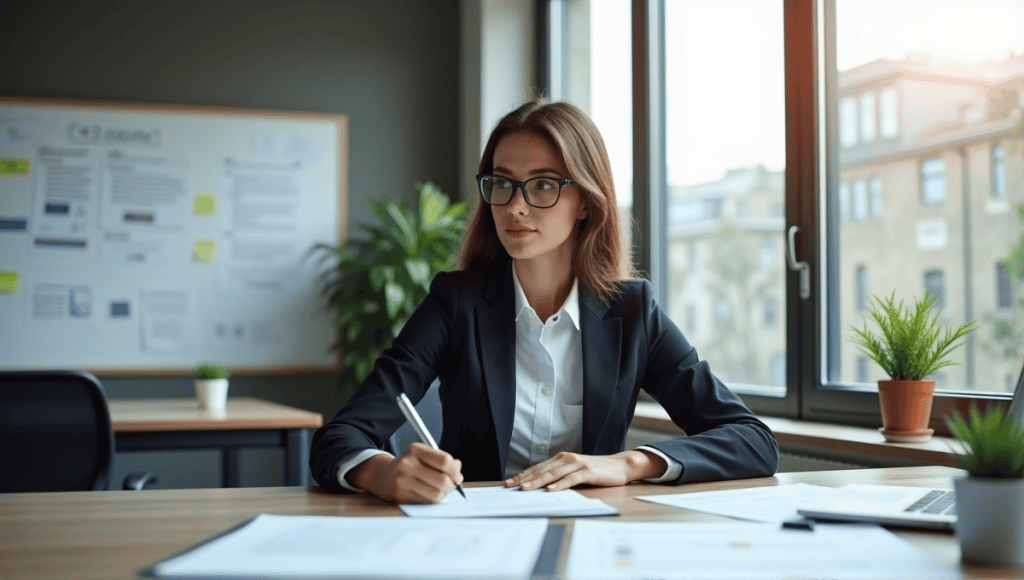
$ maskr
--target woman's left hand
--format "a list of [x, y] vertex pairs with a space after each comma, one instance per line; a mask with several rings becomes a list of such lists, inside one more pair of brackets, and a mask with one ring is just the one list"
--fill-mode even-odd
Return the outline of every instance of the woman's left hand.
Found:
[[665, 460], [647, 451], [631, 450], [608, 456], [593, 456], [574, 453], [562, 452], [547, 460], [529, 468], [503, 483], [508, 487], [518, 486], [524, 490], [531, 490], [544, 487], [549, 491], [559, 491], [583, 484], [602, 486], [617, 486], [644, 479], [658, 477], [664, 474], [667, 468]]

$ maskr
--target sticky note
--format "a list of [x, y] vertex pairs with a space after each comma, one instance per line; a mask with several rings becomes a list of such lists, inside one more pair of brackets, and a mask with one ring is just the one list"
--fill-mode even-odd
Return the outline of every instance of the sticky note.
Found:
[[19, 281], [19, 273], [15, 271], [0, 271], [0, 292], [17, 292]]
[[215, 212], [216, 204], [216, 199], [214, 195], [208, 194], [200, 194], [195, 196], [195, 214], [211, 214]]
[[0, 176], [10, 176], [29, 175], [31, 167], [30, 159], [24, 158], [0, 158]]
[[205, 239], [201, 240], [196, 240], [194, 254], [196, 259], [201, 260], [212, 260], [215, 255], [215, 244], [214, 240]]

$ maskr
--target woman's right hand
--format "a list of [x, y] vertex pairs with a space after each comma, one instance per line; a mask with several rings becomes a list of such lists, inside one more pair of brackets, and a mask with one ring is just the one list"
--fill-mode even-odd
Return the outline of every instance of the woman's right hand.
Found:
[[411, 444], [399, 458], [383, 454], [373, 456], [351, 469], [346, 475], [346, 479], [355, 487], [373, 494], [390, 503], [426, 504], [440, 502], [462, 482], [461, 462], [447, 453], [417, 442]]

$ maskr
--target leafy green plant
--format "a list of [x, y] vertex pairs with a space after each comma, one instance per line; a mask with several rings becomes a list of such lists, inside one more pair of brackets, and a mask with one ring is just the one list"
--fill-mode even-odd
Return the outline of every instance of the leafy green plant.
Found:
[[340, 348], [343, 356], [342, 388], [351, 388], [361, 383], [370, 372], [376, 359], [387, 348], [428, 292], [430, 282], [437, 273], [451, 269], [455, 264], [468, 207], [464, 202], [452, 203], [433, 183], [417, 184], [419, 200], [417, 213], [411, 210], [409, 198], [403, 198], [397, 203], [386, 194], [379, 200], [370, 200], [372, 208], [382, 226], [360, 225], [370, 239], [353, 241], [346, 247], [318, 244], [314, 249], [336, 260], [336, 265], [321, 276], [321, 285], [326, 309], [333, 312], [333, 319], [339, 330], [338, 337], [331, 349]]
[[223, 379], [229, 378], [230, 371], [227, 366], [214, 362], [205, 362], [195, 365], [193, 372], [193, 377], [200, 380]]
[[958, 414], [946, 419], [946, 424], [950, 431], [965, 447], [965, 453], [957, 455], [960, 465], [973, 477], [1016, 479], [1024, 478], [1024, 429], [1013, 415], [1005, 414], [1002, 406], [995, 406], [983, 415], [975, 408], [971, 408], [968, 420]]
[[894, 380], [910, 379], [919, 380], [944, 367], [956, 364], [948, 358], [950, 353], [962, 344], [955, 342], [976, 328], [976, 320], [965, 324], [954, 330], [949, 327], [941, 327], [938, 322], [939, 313], [931, 313], [938, 294], [931, 295], [927, 292], [922, 300], [915, 300], [913, 309], [904, 306], [902, 299], [897, 305], [894, 291], [887, 299], [873, 298], [868, 314], [881, 330], [881, 336], [876, 335], [868, 329], [866, 320], [863, 329], [850, 326], [855, 334], [850, 338], [867, 356], [873, 360]]

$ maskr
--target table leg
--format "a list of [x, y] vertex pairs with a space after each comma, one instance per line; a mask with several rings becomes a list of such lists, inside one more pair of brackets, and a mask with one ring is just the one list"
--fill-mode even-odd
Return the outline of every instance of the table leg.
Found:
[[285, 452], [285, 486], [309, 486], [307, 467], [309, 460], [309, 435], [307, 430], [302, 428], [288, 429], [286, 435], [287, 442]]
[[222, 450], [222, 481], [223, 487], [232, 488], [240, 487], [240, 447], [224, 447]]

